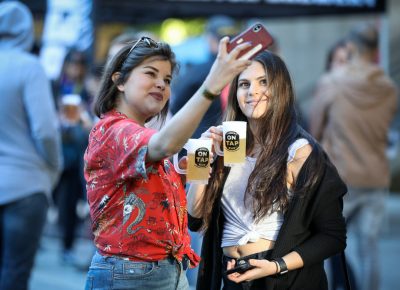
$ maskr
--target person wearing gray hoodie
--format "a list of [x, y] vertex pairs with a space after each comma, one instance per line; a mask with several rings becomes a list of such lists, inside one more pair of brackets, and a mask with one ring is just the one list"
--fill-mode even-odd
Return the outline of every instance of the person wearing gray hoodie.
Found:
[[344, 207], [343, 212], [347, 220], [348, 231], [357, 237], [357, 265], [360, 275], [358, 283], [363, 290], [380, 290], [380, 273], [378, 245], [379, 235], [384, 219], [384, 206], [390, 180], [389, 163], [386, 153], [388, 145], [388, 131], [397, 109], [397, 91], [394, 83], [375, 62], [378, 49], [378, 32], [373, 24], [364, 23], [354, 28], [349, 34], [346, 47], [349, 56], [347, 63], [325, 75], [321, 82], [314, 99], [310, 117], [310, 131], [321, 143], [348, 187], [349, 193], [344, 199]]
[[27, 7], [23, 3], [12, 1], [0, 2], [0, 146], [0, 290], [26, 290], [43, 227], [45, 223], [48, 206], [48, 198], [58, 179], [62, 166], [62, 157], [59, 126], [53, 98], [51, 93], [50, 84], [37, 57], [29, 53], [34, 41], [33, 26], [33, 17]]

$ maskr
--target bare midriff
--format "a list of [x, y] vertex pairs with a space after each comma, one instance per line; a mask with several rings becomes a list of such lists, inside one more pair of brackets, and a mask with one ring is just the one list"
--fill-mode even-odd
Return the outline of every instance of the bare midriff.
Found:
[[254, 242], [250, 242], [244, 245], [236, 246], [232, 246], [224, 247], [223, 250], [224, 255], [230, 257], [235, 258], [239, 258], [247, 256], [253, 254], [273, 249], [274, 245], [275, 242], [270, 240], [264, 239], [259, 239], [258, 241]]

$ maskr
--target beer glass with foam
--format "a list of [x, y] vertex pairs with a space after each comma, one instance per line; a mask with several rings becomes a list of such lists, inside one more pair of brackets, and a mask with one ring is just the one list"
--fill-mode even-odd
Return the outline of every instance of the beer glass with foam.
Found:
[[186, 170], [179, 168], [178, 159], [178, 154], [174, 155], [173, 161], [175, 169], [179, 174], [186, 174], [186, 180], [188, 183], [203, 184], [207, 184], [208, 182], [210, 170], [210, 155], [212, 144], [212, 139], [189, 139], [183, 148], [187, 150], [188, 161]]
[[246, 140], [247, 122], [243, 121], [225, 121], [222, 126], [223, 130], [223, 151], [218, 144], [214, 144], [215, 150], [217, 154], [224, 157], [224, 165], [230, 167], [236, 164], [244, 163], [246, 155]]

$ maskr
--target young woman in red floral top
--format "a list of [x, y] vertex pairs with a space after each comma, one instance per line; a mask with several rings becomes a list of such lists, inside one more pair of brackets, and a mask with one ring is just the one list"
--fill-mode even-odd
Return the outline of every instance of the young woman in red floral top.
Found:
[[190, 239], [187, 227], [187, 203], [183, 184], [168, 158], [180, 150], [193, 133], [213, 100], [232, 79], [249, 65], [250, 61], [236, 58], [240, 51], [247, 48], [249, 44], [242, 44], [230, 53], [226, 51], [228, 38], [221, 39], [218, 56], [204, 83], [184, 107], [158, 131], [146, 127], [145, 124], [154, 118], [164, 121], [168, 108], [171, 80], [176, 66], [174, 54], [166, 43], [157, 43], [149, 38], [142, 37], [133, 44], [125, 47], [111, 60], [106, 69], [99, 94], [95, 104], [95, 113], [100, 119], [90, 133], [89, 144], [85, 154], [85, 175], [95, 244], [97, 248], [88, 273], [86, 289], [188, 289], [185, 271], [188, 266], [194, 267], [198, 264], [199, 258], [190, 247]]

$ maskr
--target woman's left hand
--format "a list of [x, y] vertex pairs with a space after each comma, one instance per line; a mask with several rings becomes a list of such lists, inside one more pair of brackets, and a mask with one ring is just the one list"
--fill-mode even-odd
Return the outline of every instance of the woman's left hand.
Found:
[[[241, 274], [239, 273], [233, 273], [227, 276], [229, 280], [234, 281], [232, 282], [239, 283], [245, 281], [249, 281], [276, 274], [278, 269], [275, 262], [270, 261], [263, 259], [260, 260], [256, 259], [249, 259], [248, 261], [250, 265], [256, 267]], [[235, 264], [235, 260], [231, 260], [233, 261], [228, 261], [227, 268], [228, 270], [234, 268]]]
[[208, 130], [201, 134], [201, 139], [211, 139], [214, 141], [219, 143], [222, 142], [223, 138], [222, 126], [211, 126]]

